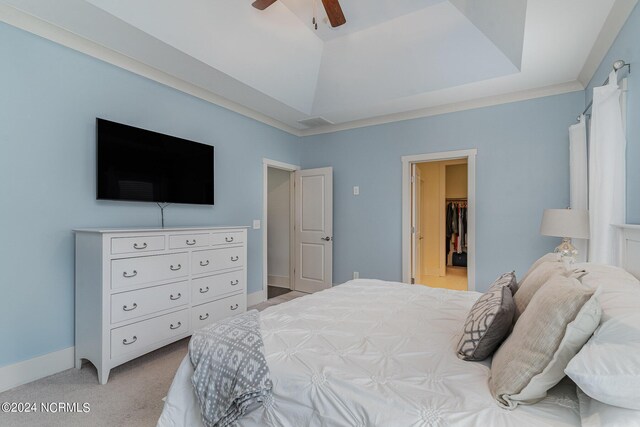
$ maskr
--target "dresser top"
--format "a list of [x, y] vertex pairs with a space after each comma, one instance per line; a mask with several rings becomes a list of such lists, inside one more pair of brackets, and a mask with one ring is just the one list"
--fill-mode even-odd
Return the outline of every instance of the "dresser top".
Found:
[[186, 231], [209, 230], [248, 229], [248, 226], [191, 226], [189, 227], [167, 227], [163, 228], [153, 227], [143, 228], [145, 227], [119, 228], [86, 228], [74, 229], [73, 231], [77, 233], [97, 233], [101, 234], [112, 233], [153, 232], [179, 232]]

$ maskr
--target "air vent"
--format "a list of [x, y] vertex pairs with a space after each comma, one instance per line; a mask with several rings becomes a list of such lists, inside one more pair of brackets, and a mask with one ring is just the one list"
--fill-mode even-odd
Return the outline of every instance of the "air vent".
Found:
[[299, 123], [310, 128], [318, 127], [323, 126], [329, 125], [333, 125], [334, 123], [329, 121], [322, 117], [311, 117], [311, 118], [300, 120], [297, 122]]

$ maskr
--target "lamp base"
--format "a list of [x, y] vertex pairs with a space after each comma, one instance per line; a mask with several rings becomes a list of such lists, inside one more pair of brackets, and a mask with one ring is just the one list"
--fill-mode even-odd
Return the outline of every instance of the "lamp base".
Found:
[[572, 243], [570, 238], [563, 238], [562, 243], [556, 247], [554, 252], [560, 254], [561, 258], [565, 263], [570, 264], [574, 263], [577, 255], [578, 251]]

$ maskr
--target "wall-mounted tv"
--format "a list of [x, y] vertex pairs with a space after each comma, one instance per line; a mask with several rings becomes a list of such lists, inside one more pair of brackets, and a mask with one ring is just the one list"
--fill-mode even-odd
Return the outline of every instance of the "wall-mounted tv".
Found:
[[145, 201], [149, 202], [214, 205], [214, 146], [203, 144], [97, 118], [97, 200]]

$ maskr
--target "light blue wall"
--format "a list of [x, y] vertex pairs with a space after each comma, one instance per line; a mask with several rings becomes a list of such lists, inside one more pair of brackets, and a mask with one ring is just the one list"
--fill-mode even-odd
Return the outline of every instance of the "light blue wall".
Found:
[[591, 100], [593, 87], [602, 85], [612, 69], [612, 65], [615, 60], [621, 59], [631, 64], [631, 72], [628, 77], [627, 132], [627, 223], [640, 224], [640, 169], [638, 165], [640, 158], [640, 19], [640, 6], [637, 5], [605, 58], [602, 62], [589, 85], [585, 94], [586, 100], [585, 106]]
[[[0, 206], [0, 226], [3, 232], [0, 253], [0, 367], [73, 345], [74, 299], [74, 248], [72, 228], [83, 227], [159, 226], [159, 210], [154, 204], [102, 202], [95, 201], [95, 116], [215, 145], [215, 207], [171, 206], [166, 210], [166, 225], [248, 225], [262, 216], [262, 158], [266, 157], [294, 164], [300, 163], [298, 138], [257, 122], [9, 26], [0, 23]], [[249, 292], [261, 289], [262, 260], [261, 251], [262, 231], [249, 230]]]
[[[567, 94], [522, 102], [304, 138], [302, 168], [334, 166], [334, 284], [351, 279], [353, 271], [359, 271], [360, 277], [401, 280], [401, 156], [415, 154], [477, 148], [477, 289], [484, 292], [499, 273], [515, 269], [521, 276], [534, 260], [557, 245], [557, 239], [542, 237], [539, 232], [542, 210], [546, 207], [562, 208], [568, 205], [569, 193], [568, 154], [568, 127], [584, 105], [584, 92]], [[353, 185], [360, 185], [360, 196], [352, 196]]]
[[[334, 283], [345, 282], [355, 270], [363, 276], [395, 280], [401, 279], [401, 155], [478, 147], [477, 206], [478, 290], [483, 290], [498, 273], [515, 268], [521, 275], [531, 261], [557, 244], [555, 239], [541, 237], [538, 232], [542, 207], [564, 207], [568, 201], [568, 159], [567, 128], [584, 104], [583, 92], [300, 139], [22, 31], [0, 23], [0, 161], [0, 222], [4, 241], [0, 246], [0, 326], [0, 367], [73, 345], [73, 227], [158, 226], [161, 218], [154, 204], [95, 202], [95, 116], [211, 144], [216, 146], [216, 207], [170, 206], [166, 212], [167, 225], [246, 225], [262, 216], [262, 156], [308, 167], [334, 166], [335, 228]], [[262, 272], [261, 231], [249, 230], [249, 292], [260, 290]], [[351, 186], [360, 184], [361, 196], [352, 197]]]

